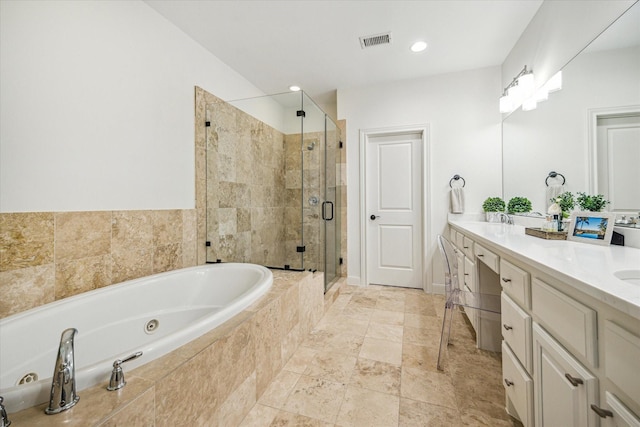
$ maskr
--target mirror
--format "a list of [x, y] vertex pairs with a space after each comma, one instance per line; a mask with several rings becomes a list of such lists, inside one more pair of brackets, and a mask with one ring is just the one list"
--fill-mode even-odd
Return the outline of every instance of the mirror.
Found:
[[[585, 49], [563, 68], [563, 89], [551, 94], [548, 100], [539, 104], [535, 110], [529, 111], [516, 110], [503, 120], [503, 195], [506, 203], [514, 196], [523, 196], [531, 199], [533, 211], [544, 214], [547, 210], [549, 197], [554, 186], [565, 185], [557, 190], [603, 195], [612, 202], [606, 209], [617, 213], [628, 212], [637, 215], [640, 208], [640, 3], [633, 6]], [[557, 173], [555, 177], [549, 176], [551, 171]]]

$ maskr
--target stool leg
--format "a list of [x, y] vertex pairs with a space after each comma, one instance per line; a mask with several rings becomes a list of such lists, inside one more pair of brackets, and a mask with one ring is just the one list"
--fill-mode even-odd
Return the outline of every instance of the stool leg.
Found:
[[448, 300], [445, 305], [445, 309], [443, 319], [441, 334], [437, 365], [437, 370], [443, 370], [443, 361], [444, 349], [448, 346], [453, 315], [454, 304]]

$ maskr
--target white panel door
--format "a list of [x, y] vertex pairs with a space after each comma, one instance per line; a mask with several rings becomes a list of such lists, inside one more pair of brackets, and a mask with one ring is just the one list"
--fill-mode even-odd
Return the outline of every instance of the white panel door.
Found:
[[419, 288], [423, 288], [422, 264], [422, 133], [412, 133], [377, 136], [368, 136], [366, 142], [366, 197], [367, 245], [366, 249], [367, 279], [370, 284], [377, 284]]

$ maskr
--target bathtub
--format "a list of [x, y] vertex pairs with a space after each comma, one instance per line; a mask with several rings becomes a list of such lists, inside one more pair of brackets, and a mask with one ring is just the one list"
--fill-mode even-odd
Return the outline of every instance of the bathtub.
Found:
[[242, 311], [267, 292], [273, 282], [273, 275], [266, 267], [250, 264], [234, 264], [230, 263], [199, 266], [149, 276], [81, 294], [26, 311], [0, 320], [0, 392], [8, 412], [14, 412], [42, 403], [48, 402], [52, 376], [62, 330], [76, 327], [75, 350], [76, 384], [80, 397], [82, 390], [109, 379], [114, 360], [142, 350], [142, 356], [123, 365], [125, 372], [158, 358], [200, 336]]

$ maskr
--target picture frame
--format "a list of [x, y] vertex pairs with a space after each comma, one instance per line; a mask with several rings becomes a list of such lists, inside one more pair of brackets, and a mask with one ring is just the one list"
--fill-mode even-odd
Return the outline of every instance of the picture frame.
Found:
[[615, 213], [605, 212], [576, 211], [571, 214], [571, 221], [568, 229], [567, 240], [599, 245], [609, 245], [612, 237], [615, 223]]

